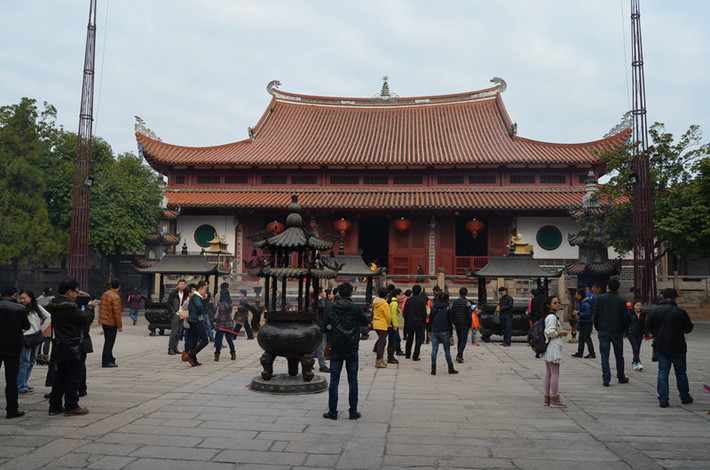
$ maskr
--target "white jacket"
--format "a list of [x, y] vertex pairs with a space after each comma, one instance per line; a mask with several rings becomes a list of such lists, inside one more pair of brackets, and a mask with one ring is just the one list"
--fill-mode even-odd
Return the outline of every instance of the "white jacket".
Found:
[[51, 316], [49, 312], [43, 307], [38, 305], [39, 314], [33, 310], [29, 310], [28, 317], [30, 324], [30, 329], [24, 332], [24, 335], [27, 335], [35, 333], [39, 331], [44, 331], [50, 326], [51, 322]]
[[563, 330], [560, 322], [556, 314], [548, 313], [545, 318], [545, 328], [544, 332], [546, 337], [548, 338], [548, 346], [553, 345], [561, 349], [564, 342], [563, 337], [559, 337], [558, 333]]

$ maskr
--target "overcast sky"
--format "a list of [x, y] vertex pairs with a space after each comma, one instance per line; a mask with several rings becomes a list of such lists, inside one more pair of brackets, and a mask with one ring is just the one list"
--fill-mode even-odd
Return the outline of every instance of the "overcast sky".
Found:
[[[502, 97], [512, 120], [518, 123], [518, 136], [553, 142], [584, 142], [601, 138], [631, 106], [630, 0], [352, 0], [98, 0], [94, 133], [106, 139], [116, 153], [135, 152], [134, 115], [139, 115], [164, 142], [189, 146], [209, 146], [243, 140], [267, 108], [270, 98], [265, 88], [269, 80], [280, 79], [284, 91], [304, 94], [349, 97], [370, 97], [380, 92], [382, 75], [388, 75], [391, 91], [403, 97], [457, 93], [488, 88], [492, 77], [501, 76], [509, 85]], [[15, 104], [24, 96], [56, 105], [60, 124], [70, 131], [77, 131], [89, 0], [0, 0], [0, 105]], [[695, 123], [710, 134], [709, 95], [710, 0], [641, 0], [641, 11], [648, 122], [662, 121], [676, 136]]]

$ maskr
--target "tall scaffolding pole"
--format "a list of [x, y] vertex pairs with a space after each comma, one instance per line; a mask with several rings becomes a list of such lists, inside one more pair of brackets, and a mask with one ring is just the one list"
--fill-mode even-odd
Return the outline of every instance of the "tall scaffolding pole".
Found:
[[92, 134], [93, 112], [94, 75], [96, 24], [96, 0], [90, 0], [89, 17], [87, 32], [79, 124], [76, 154], [72, 204], [72, 209], [69, 258], [67, 267], [68, 275], [77, 279], [82, 289], [88, 290], [89, 244], [90, 191], [93, 180], [91, 175], [92, 167]]
[[632, 56], [632, 80], [634, 93], [633, 100], [633, 149], [632, 166], [636, 181], [633, 190], [633, 198], [634, 214], [633, 218], [634, 252], [634, 298], [641, 300], [644, 304], [655, 303], [657, 296], [654, 239], [653, 212], [653, 206], [648, 147], [648, 136], [646, 108], [644, 68], [640, 20], [640, 0], [631, 0], [631, 26], [633, 51]]

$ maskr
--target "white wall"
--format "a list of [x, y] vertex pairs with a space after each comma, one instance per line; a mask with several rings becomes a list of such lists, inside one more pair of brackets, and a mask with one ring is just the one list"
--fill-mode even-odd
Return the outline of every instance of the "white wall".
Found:
[[183, 241], [187, 241], [188, 252], [199, 252], [202, 248], [195, 241], [194, 233], [197, 228], [204, 224], [208, 224], [215, 228], [218, 236], [225, 236], [225, 240], [228, 244], [227, 249], [230, 253], [234, 254], [235, 248], [235, 230], [233, 216], [219, 216], [215, 215], [199, 216], [184, 216], [180, 215], [177, 220], [177, 232], [182, 234], [180, 245], [175, 249], [179, 253], [182, 248]]

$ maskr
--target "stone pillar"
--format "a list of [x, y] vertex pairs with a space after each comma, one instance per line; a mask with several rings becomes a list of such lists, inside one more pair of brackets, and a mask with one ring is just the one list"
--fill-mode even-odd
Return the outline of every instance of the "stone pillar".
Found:
[[[436, 221], [433, 215], [430, 220], [429, 227], [429, 252], [428, 273], [431, 274], [436, 273], [436, 265], [435, 267], [436, 259]], [[427, 286], [429, 281], [427, 280]]]

